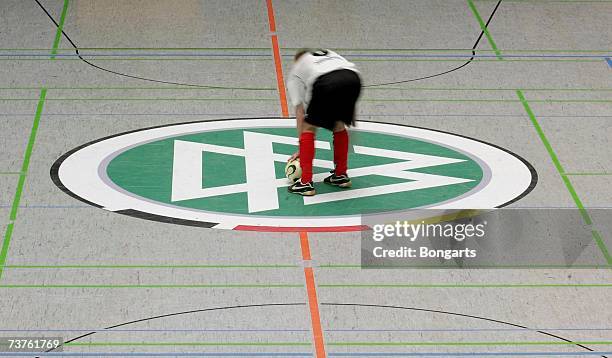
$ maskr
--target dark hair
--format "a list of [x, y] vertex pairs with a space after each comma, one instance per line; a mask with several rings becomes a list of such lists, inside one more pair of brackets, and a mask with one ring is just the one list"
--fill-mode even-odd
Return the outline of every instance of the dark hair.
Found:
[[296, 61], [305, 54], [314, 51], [310, 48], [302, 48], [298, 50], [297, 50], [295, 55], [294, 57], [294, 61]]

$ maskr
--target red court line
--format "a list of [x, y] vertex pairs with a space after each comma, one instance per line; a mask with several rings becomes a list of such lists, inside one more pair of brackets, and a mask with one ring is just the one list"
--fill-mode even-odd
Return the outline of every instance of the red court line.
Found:
[[[326, 354], [324, 344], [323, 334], [321, 325], [320, 316], [313, 269], [305, 265], [304, 269], [311, 320], [312, 330], [314, 342], [316, 358], [325, 358]], [[276, 27], [272, 0], [266, 0], [273, 52], [279, 94], [282, 114], [283, 117], [288, 117], [289, 113], [283, 74], [282, 64], [276, 31]], [[300, 242], [302, 253], [302, 258], [305, 264], [309, 264], [311, 259], [310, 248], [307, 231], [300, 231]]]

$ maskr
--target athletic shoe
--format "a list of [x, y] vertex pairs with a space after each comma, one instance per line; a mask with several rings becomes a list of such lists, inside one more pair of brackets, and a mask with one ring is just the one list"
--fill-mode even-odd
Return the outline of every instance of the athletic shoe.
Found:
[[298, 194], [304, 196], [311, 196], [315, 195], [316, 192], [313, 183], [311, 182], [305, 184], [301, 183], [301, 180], [297, 180], [295, 183], [288, 187], [288, 191], [291, 193]]
[[345, 174], [346, 175], [336, 175], [334, 171], [331, 171], [332, 175], [329, 176], [324, 179], [324, 183], [334, 186], [340, 187], [343, 188], [350, 188], [352, 185], [351, 179]]

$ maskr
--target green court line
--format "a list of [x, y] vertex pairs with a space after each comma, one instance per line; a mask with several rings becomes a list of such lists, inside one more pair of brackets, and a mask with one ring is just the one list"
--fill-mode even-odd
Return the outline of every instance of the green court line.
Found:
[[488, 341], [466, 342], [454, 342], [445, 341], [441, 342], [329, 342], [328, 345], [333, 346], [547, 346], [570, 345], [582, 344], [583, 345], [611, 345], [612, 341], [572, 341], [568, 342], [564, 341]]
[[102, 346], [107, 347], [126, 347], [149, 346], [312, 346], [312, 343], [306, 342], [72, 342], [62, 345], [68, 347], [98, 347]]
[[[548, 3], [612, 3], [612, 1], [608, 0], [506, 0], [503, 2], [525, 3], [529, 4]], [[494, 0], [476, 0], [479, 1], [483, 1], [481, 2], [490, 1], [496, 1]]]
[[5, 265], [4, 269], [235, 269], [266, 269], [289, 268], [300, 268], [303, 266], [283, 264], [274, 265], [269, 265]]
[[[450, 341], [432, 342], [410, 341], [406, 342], [326, 342], [327, 345], [334, 346], [537, 346], [545, 346], [574, 345], [578, 344], [587, 345], [611, 345], [612, 341], [506, 341], [485, 341], [463, 342]], [[105, 346], [109, 347], [148, 346], [312, 346], [311, 342], [72, 342], [64, 344], [64, 346], [82, 347]]]
[[[224, 47], [222, 48], [216, 47], [136, 47], [79, 47], [80, 50], [88, 50], [111, 51], [122, 50], [145, 51], [155, 50], [176, 51], [184, 51], [188, 50], [197, 51], [202, 51], [211, 50], [209, 51], [255, 50], [269, 52], [270, 48], [262, 48], [254, 47], [250, 48], [230, 47]], [[472, 49], [425, 49], [403, 48], [333, 48], [339, 51], [357, 51], [380, 52], [392, 51], [395, 52], [450, 52], [463, 51], [470, 52]], [[507, 53], [512, 52], [534, 52], [561, 53], [565, 52], [570, 53], [611, 53], [612, 49], [537, 49], [503, 49], [499, 50]], [[0, 48], [0, 51], [49, 51], [52, 49], [46, 48]], [[59, 48], [58, 51], [74, 53], [74, 48]], [[478, 49], [477, 52], [494, 52], [494, 50], [484, 49]], [[299, 49], [297, 48], [280, 48], [288, 51]]]
[[[142, 97], [137, 98], [133, 97], [112, 97], [107, 98], [99, 97], [85, 97], [81, 98], [47, 98], [46, 101], [84, 101], [102, 101], [143, 102], [176, 101], [227, 101], [244, 102], [275, 101], [278, 99], [268, 98], [242, 98], [238, 97], [228, 98], [207, 98], [201, 97], [197, 98], [151, 97], [146, 98]], [[468, 98], [452, 99], [444, 98], [440, 99], [434, 98], [365, 98], [360, 101], [367, 102], [438, 102], [451, 103], [455, 102], [462, 103], [517, 103], [522, 101], [514, 99], [484, 99]], [[612, 100], [598, 99], [535, 99], [529, 101], [532, 103], [578, 103], [607, 104], [612, 103]], [[37, 101], [37, 98], [0, 98], [0, 101]]]
[[[287, 269], [302, 268], [301, 265], [280, 264], [276, 265], [193, 265], [184, 264], [186, 265], [5, 265], [4, 269]], [[501, 268], [506, 269], [517, 268], [515, 269], [530, 268], [561, 269], [580, 269], [584, 268], [593, 269], [606, 269], [610, 267], [606, 265], [573, 265], [569, 266], [565, 265], [480, 265], [465, 267], [470, 269], [475, 268]], [[315, 267], [322, 269], [360, 269], [363, 267], [358, 264], [323, 264]], [[426, 265], [416, 266], [393, 266], [392, 268], [420, 269], [421, 268], [450, 269], [457, 269], [457, 267], [447, 266], [449, 267]], [[381, 269], [390, 268], [385, 266], [368, 266], [367, 269]]]
[[[47, 101], [136, 101], [205, 101], [241, 101], [245, 102], [260, 101], [277, 101], [277, 99], [267, 98], [156, 98], [153, 97], [149, 98], [48, 98]], [[32, 98], [0, 98], [0, 101], [34, 101], [38, 99]]]
[[40, 95], [36, 111], [29, 138], [25, 152], [21, 170], [10, 213], [9, 221], [3, 241], [2, 248], [0, 252], [0, 281], [2, 278], [3, 270], [7, 257], [10, 243], [13, 231], [14, 223], [16, 219], [19, 205], [29, 167], [30, 159], [32, 154], [41, 116], [44, 106], [47, 90], [45, 87], [40, 90]]
[[490, 45], [499, 60], [504, 60], [492, 37], [485, 23], [479, 13], [475, 5], [472, 0], [466, 0], [472, 12], [476, 18]]
[[123, 284], [85, 284], [83, 285], [73, 284], [8, 284], [6, 285], [0, 285], [0, 288], [50, 288], [54, 289], [69, 288], [87, 288], [96, 289], [100, 288], [107, 289], [134, 288], [143, 288], [147, 289], [152, 288], [233, 288], [303, 288], [304, 284], [143, 284], [137, 285]]
[[[234, 57], [222, 58], [169, 58], [165, 57], [161, 58], [148, 57], [144, 58], [92, 58], [88, 57], [88, 59], [98, 62], [109, 61], [200, 61], [220, 61], [224, 62], [231, 61], [267, 61], [266, 59], [256, 58], [238, 58]], [[352, 58], [351, 62], [425, 62], [429, 63], [434, 62], [452, 62], [457, 63], [466, 62], [465, 58], [452, 59], [422, 58], [395, 58], [373, 59], [366, 59]], [[597, 63], [601, 62], [601, 59], [561, 58], [546, 58], [542, 59], [526, 58], [503, 58], [508, 62], [554, 62]], [[0, 58], [0, 61], [47, 61], [52, 59], [40, 58]], [[475, 58], [471, 62], [497, 62], [498, 59]], [[55, 61], [82, 61], [77, 58], [60, 58]]]
[[595, 241], [600, 250], [603, 254], [608, 264], [608, 265], [612, 266], [612, 258], [599, 232], [595, 230], [592, 230], [592, 234]]
[[378, 284], [355, 284], [348, 283], [344, 284], [318, 284], [318, 287], [325, 288], [568, 288], [585, 287], [598, 288], [608, 288], [612, 287], [612, 284], [408, 284], [391, 283], [387, 284], [380, 283]]
[[[206, 90], [218, 90], [213, 88], [201, 88], [186, 86], [145, 86], [135, 87], [131, 86], [121, 87], [112, 86], [108, 87], [103, 86], [97, 87], [63, 87], [47, 87], [48, 90], [148, 90], [189, 90], [193, 91]], [[390, 90], [413, 91], [509, 91], [516, 92], [518, 88], [496, 88], [456, 87], [386, 87], [382, 88], [378, 87], [369, 87], [363, 89], [367, 91], [385, 91]], [[548, 92], [552, 91], [571, 92], [605, 92], [612, 91], [612, 88], [522, 88], [522, 91], [531, 91], [535, 92], [540, 91]], [[0, 90], [39, 90], [39, 87], [0, 87]], [[277, 88], [269, 87], [263, 87], [259, 88], [250, 88], [264, 91], [275, 91]], [[229, 91], [234, 89], [225, 88]]]
[[372, 266], [362, 267], [361, 265], [347, 264], [326, 264], [317, 266], [317, 267], [321, 269], [397, 269], [475, 269], [542, 269], [606, 269], [611, 268], [607, 265], [536, 265], [538, 264], [530, 265], [480, 265], [461, 267], [452, 266], [416, 265], [412, 266], [408, 265], [404, 266]]
[[64, 0], [63, 8], [61, 14], [54, 41], [53, 46], [51, 52], [51, 59], [54, 60], [56, 59], [56, 56], [62, 36], [62, 31], [64, 24], [68, 7], [69, 3], [69, 0]]
[[563, 175], [568, 176], [608, 176], [612, 175], [612, 173], [608, 172], [584, 172], [580, 173], [563, 173]]
[[[194, 91], [204, 90], [208, 91], [213, 90], [237, 90], [233, 88], [220, 88], [222, 89], [214, 88], [185, 86], [161, 86], [157, 87], [153, 86], [147, 86], [135, 87], [131, 86], [121, 87], [112, 87], [114, 86], [106, 87], [102, 86], [98, 87], [76, 87], [48, 87], [49, 90], [196, 90]], [[0, 90], [34, 90], [40, 89], [37, 87], [0, 87]], [[276, 91], [276, 88], [270, 87], [259, 87], [261, 88], [252, 87], [248, 90]], [[602, 89], [605, 91], [612, 91], [612, 89]]]
[[[562, 166], [557, 156], [532, 110], [529, 104], [521, 90], [517, 90], [516, 92], [523, 105], [523, 106], [531, 121], [554, 164], [554, 165], [566, 186], [566, 187], [580, 212], [586, 225], [592, 225], [592, 220], [579, 197], [568, 177], [564, 175], [565, 171]], [[607, 249], [601, 240], [597, 241], [597, 236], [593, 234], [595, 240], [606, 261], [610, 264], [610, 257]]]
[[[73, 288], [82, 289], [148, 289], [155, 288], [159, 289], [186, 288], [303, 288], [304, 284], [142, 284], [138, 285], [124, 284], [5, 284], [0, 286], [0, 289], [4, 288], [9, 289], [23, 289], [27, 288], [38, 289], [69, 289]], [[348, 283], [344, 284], [318, 284], [318, 287], [325, 288], [458, 288], [545, 288], [611, 288], [612, 284], [401, 284], [397, 283], [393, 284], [355, 284]]]

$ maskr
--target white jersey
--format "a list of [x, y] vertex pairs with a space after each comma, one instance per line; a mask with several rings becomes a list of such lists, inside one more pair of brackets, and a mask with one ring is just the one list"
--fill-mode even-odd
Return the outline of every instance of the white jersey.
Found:
[[346, 69], [358, 72], [355, 65], [333, 51], [327, 50], [319, 50], [312, 53], [306, 53], [299, 58], [292, 68], [289, 76], [287, 85], [291, 103], [294, 107], [303, 104], [306, 108], [312, 96], [312, 87], [317, 78], [327, 73], [337, 70]]

